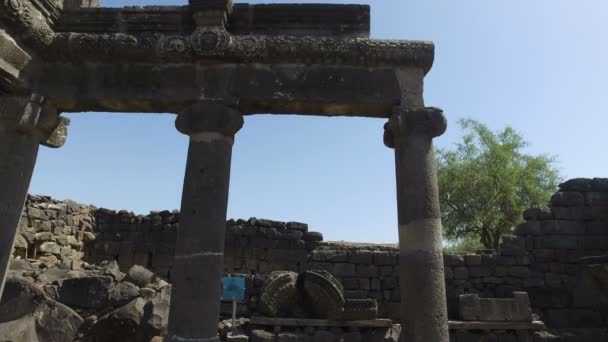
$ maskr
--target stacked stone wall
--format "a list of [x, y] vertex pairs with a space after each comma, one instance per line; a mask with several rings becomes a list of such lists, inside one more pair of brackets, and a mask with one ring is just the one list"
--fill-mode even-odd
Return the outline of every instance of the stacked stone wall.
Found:
[[95, 212], [96, 208], [92, 206], [83, 205], [70, 201], [58, 201], [45, 196], [29, 195], [26, 200], [15, 241], [14, 254], [26, 258], [35, 259], [47, 266], [60, 265], [70, 269], [81, 269], [85, 244], [95, 240], [96, 234]]
[[[91, 263], [96, 263], [106, 260], [117, 260], [121, 269], [127, 269], [135, 264], [144, 266], [158, 274], [170, 279], [170, 273], [173, 263], [174, 248], [179, 224], [179, 211], [152, 212], [147, 216], [138, 215], [125, 211], [114, 211], [100, 208], [96, 213], [96, 240], [91, 243], [86, 250], [85, 260]], [[322, 234], [314, 232], [309, 232], [306, 224], [295, 222], [281, 222], [262, 219], [251, 218], [247, 220], [228, 220], [226, 230], [225, 255], [225, 272], [245, 274], [257, 274], [268, 273], [275, 270], [290, 270], [298, 272], [304, 269], [310, 252], [322, 239]]]
[[[524, 214], [525, 222], [515, 228], [512, 236], [504, 236], [499, 253], [490, 252], [466, 255], [444, 255], [444, 261], [450, 319], [457, 319], [457, 299], [460, 294], [476, 293], [484, 297], [510, 297], [513, 291], [527, 291], [536, 314], [552, 328], [597, 328], [608, 326], [608, 288], [596, 279], [589, 279], [591, 262], [584, 257], [608, 255], [608, 179], [577, 179], [562, 184], [559, 192], [553, 196], [549, 206], [529, 209]], [[373, 298], [378, 300], [380, 316], [399, 319], [399, 306], [398, 247], [391, 245], [382, 245], [322, 242], [322, 234], [309, 231], [306, 223], [284, 222], [251, 218], [246, 220], [227, 221], [225, 268], [226, 273], [247, 275], [249, 296], [255, 297], [263, 281], [263, 275], [276, 270], [303, 271], [309, 269], [323, 269], [329, 271], [341, 281], [348, 296], [352, 298]], [[17, 254], [78, 269], [83, 262], [98, 263], [104, 260], [117, 260], [123, 271], [135, 264], [147, 267], [170, 280], [176, 234], [179, 224], [179, 211], [162, 211], [143, 216], [124, 211], [115, 211], [80, 205], [70, 201], [58, 202], [47, 197], [29, 196], [16, 245]], [[254, 308], [254, 299], [243, 310]]]

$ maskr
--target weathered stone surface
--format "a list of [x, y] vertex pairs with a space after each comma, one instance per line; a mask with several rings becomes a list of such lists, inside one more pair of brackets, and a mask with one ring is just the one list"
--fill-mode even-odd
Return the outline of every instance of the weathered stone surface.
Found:
[[296, 284], [297, 283], [298, 275], [294, 272], [279, 272], [271, 274], [270, 279], [262, 291], [259, 301], [259, 308], [260, 312], [271, 317], [280, 317], [291, 312], [294, 308], [298, 301], [298, 296]]
[[4, 341], [27, 342], [35, 341], [46, 342], [72, 342], [84, 320], [78, 314], [66, 306], [51, 299], [33, 282], [20, 278], [11, 278], [7, 280], [0, 304], [0, 340]]
[[129, 281], [141, 287], [143, 287], [153, 282], [155, 277], [154, 273], [144, 267], [137, 265], [133, 265], [128, 271], [125, 280]]
[[274, 334], [271, 333], [264, 330], [253, 330], [251, 333], [251, 342], [276, 342], [276, 338]]
[[112, 285], [112, 278], [107, 276], [88, 276], [90, 277], [66, 279], [61, 283], [59, 290], [59, 300], [66, 305], [81, 308], [102, 308], [108, 305], [110, 289]]
[[498, 298], [481, 298], [477, 295], [473, 294], [461, 295], [459, 304], [460, 318], [465, 321], [503, 321], [528, 322], [532, 322], [532, 314], [528, 294], [524, 292], [513, 292], [514, 299]]
[[16, 320], [0, 323], [0, 341], [17, 342], [44, 342], [39, 340], [36, 331], [36, 319], [33, 315], [28, 315]]
[[143, 298], [138, 298], [100, 318], [83, 339], [83, 342], [113, 342], [117, 341], [126, 342], [137, 342], [150, 340], [153, 336], [147, 336], [141, 326], [145, 311], [146, 302]]
[[378, 314], [378, 302], [374, 299], [346, 299], [344, 306], [344, 310], [339, 319], [347, 321], [354, 320], [371, 320], [377, 318]]
[[143, 318], [144, 322], [143, 323], [144, 329], [148, 335], [165, 335], [167, 331], [169, 316], [171, 293], [171, 286], [168, 285], [161, 288], [150, 301], [146, 304], [145, 311]]
[[304, 297], [303, 302], [304, 306], [312, 313], [321, 318], [337, 319], [343, 314], [345, 301], [342, 285], [327, 271], [306, 271], [298, 276], [298, 286], [301, 290]]
[[109, 293], [109, 302], [111, 306], [117, 307], [121, 306], [131, 301], [136, 297], [140, 296], [140, 292], [139, 288], [135, 285], [127, 281], [124, 281], [110, 288]]

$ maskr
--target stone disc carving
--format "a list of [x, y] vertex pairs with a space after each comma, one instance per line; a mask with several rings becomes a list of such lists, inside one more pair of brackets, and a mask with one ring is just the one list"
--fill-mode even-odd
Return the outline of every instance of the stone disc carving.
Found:
[[345, 301], [343, 292], [343, 288], [339, 281], [326, 271], [306, 271], [300, 275], [298, 284], [303, 296], [303, 304], [307, 310], [318, 318], [339, 319], [343, 313]]
[[296, 284], [297, 284], [298, 275], [294, 272], [273, 272], [270, 279], [263, 289], [258, 304], [259, 310], [261, 313], [270, 317], [279, 317], [291, 311], [296, 305], [298, 301], [297, 288]]

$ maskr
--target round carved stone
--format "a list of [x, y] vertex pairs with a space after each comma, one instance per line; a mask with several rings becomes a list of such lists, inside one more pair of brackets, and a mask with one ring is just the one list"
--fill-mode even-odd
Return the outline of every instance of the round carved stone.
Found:
[[303, 305], [307, 310], [317, 318], [330, 319], [339, 319], [343, 314], [345, 300], [342, 285], [328, 271], [307, 271], [299, 275], [298, 286], [303, 298]]
[[257, 36], [246, 36], [240, 37], [236, 36], [233, 40], [231, 51], [234, 51], [233, 54], [240, 57], [245, 61], [254, 61], [262, 58], [265, 54], [266, 49], [265, 40], [264, 40]]
[[293, 272], [273, 272], [270, 279], [263, 289], [258, 302], [258, 308], [261, 313], [270, 317], [279, 317], [290, 312], [296, 305], [298, 301], [297, 284], [298, 275]]

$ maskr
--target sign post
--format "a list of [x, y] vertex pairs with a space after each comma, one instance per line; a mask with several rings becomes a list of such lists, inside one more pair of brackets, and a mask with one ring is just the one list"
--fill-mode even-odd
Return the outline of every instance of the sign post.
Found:
[[225, 301], [232, 301], [232, 328], [236, 327], [235, 326], [236, 320], [236, 315], [237, 301], [243, 301], [245, 298], [245, 278], [241, 277], [223, 277], [223, 294], [222, 299]]

